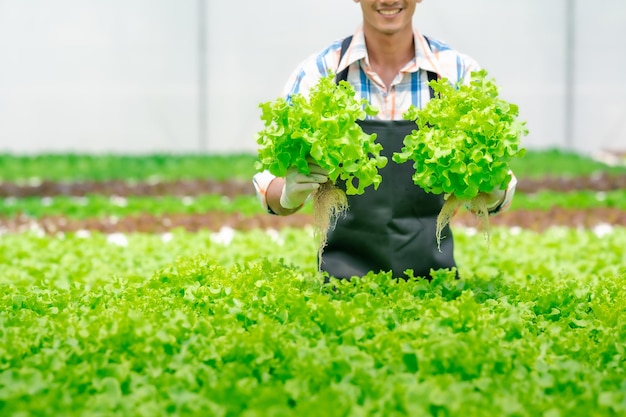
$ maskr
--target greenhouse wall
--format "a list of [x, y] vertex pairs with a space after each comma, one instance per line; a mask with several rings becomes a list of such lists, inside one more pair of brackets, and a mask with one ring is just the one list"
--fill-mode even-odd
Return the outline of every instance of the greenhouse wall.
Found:
[[[58, 152], [95, 153], [235, 153], [256, 151], [255, 133], [261, 128], [259, 103], [277, 98], [289, 74], [299, 62], [338, 38], [350, 34], [360, 22], [360, 7], [351, 0], [283, 0], [228, 2], [205, 0], [0, 0], [0, 152], [27, 153]], [[621, 0], [578, 1], [572, 0], [526, 0], [519, 2], [496, 0], [424, 0], [417, 8], [415, 23], [421, 31], [473, 56], [497, 80], [504, 98], [519, 105], [521, 118], [526, 120], [530, 133], [523, 141], [527, 148], [559, 148], [588, 153], [603, 149], [620, 150], [626, 149], [626, 81], [621, 70], [626, 64], [622, 40], [626, 38], [626, 3]]]

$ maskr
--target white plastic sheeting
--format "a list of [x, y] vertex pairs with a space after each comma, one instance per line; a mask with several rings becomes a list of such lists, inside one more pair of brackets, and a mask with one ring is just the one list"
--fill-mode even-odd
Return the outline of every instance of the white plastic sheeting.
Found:
[[[45, 152], [115, 152], [119, 153], [194, 152], [227, 153], [256, 151], [255, 134], [260, 128], [258, 103], [276, 98], [292, 70], [300, 61], [337, 38], [351, 33], [360, 20], [360, 8], [351, 0], [283, 0], [228, 2], [205, 0], [0, 0], [0, 152], [30, 153]], [[626, 148], [626, 80], [621, 73], [626, 63], [622, 40], [626, 38], [626, 2], [615, 0], [588, 2], [572, 0], [525, 0], [519, 3], [499, 0], [424, 0], [417, 8], [415, 23], [425, 34], [440, 38], [477, 59], [499, 83], [503, 97], [519, 105], [531, 133], [523, 140], [527, 148], [560, 147], [584, 152]], [[567, 40], [567, 2], [574, 10], [574, 36]], [[571, 90], [566, 83], [568, 60], [573, 62]], [[566, 100], [569, 91], [573, 104], [568, 118]], [[197, 59], [206, 56], [204, 66]]]

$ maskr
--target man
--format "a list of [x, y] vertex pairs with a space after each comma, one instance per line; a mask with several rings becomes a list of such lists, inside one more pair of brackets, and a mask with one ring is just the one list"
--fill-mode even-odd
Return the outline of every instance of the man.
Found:
[[[287, 84], [285, 92], [287, 98], [298, 93], [306, 94], [320, 78], [332, 71], [337, 74], [337, 80], [347, 80], [356, 90], [357, 98], [365, 98], [380, 111], [377, 115], [359, 123], [366, 133], [375, 133], [389, 162], [380, 172], [383, 180], [378, 190], [366, 190], [362, 196], [348, 196], [349, 207], [346, 214], [338, 219], [335, 228], [329, 230], [320, 268], [336, 278], [363, 276], [369, 272], [392, 271], [395, 277], [404, 277], [406, 269], [412, 269], [415, 276], [429, 277], [431, 269], [456, 267], [453, 251], [453, 237], [448, 225], [441, 235], [446, 236], [438, 250], [436, 239], [436, 218], [444, 203], [444, 196], [427, 193], [412, 182], [413, 164], [395, 164], [390, 157], [402, 149], [404, 137], [417, 128], [415, 122], [403, 120], [402, 115], [411, 105], [422, 107], [434, 94], [427, 83], [438, 78], [446, 78], [453, 83], [460, 81], [468, 84], [471, 72], [481, 69], [473, 59], [450, 48], [443, 42], [423, 36], [413, 25], [413, 15], [420, 0], [352, 0], [361, 6], [363, 21], [352, 36], [335, 42], [320, 53], [310, 57], [298, 67]], [[284, 178], [276, 178], [267, 172], [257, 174], [254, 178], [255, 187], [263, 205], [274, 215], [289, 215], [301, 208], [310, 193], [328, 180], [326, 171], [312, 163], [311, 175], [303, 175], [292, 168]], [[506, 191], [497, 190], [488, 195], [489, 213], [494, 214], [509, 206], [513, 197], [516, 181], [514, 177]]]

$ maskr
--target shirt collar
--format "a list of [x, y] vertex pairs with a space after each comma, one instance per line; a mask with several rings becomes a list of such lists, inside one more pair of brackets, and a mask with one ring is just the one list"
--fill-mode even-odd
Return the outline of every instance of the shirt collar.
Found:
[[[432, 72], [441, 75], [436, 54], [431, 50], [425, 37], [415, 28], [413, 34], [415, 42], [415, 58], [402, 69], [402, 72], [415, 72], [419, 69]], [[353, 38], [343, 57], [339, 63], [337, 70], [338, 73], [357, 61], [362, 60], [369, 64], [364, 35], [361, 25], [353, 34]]]

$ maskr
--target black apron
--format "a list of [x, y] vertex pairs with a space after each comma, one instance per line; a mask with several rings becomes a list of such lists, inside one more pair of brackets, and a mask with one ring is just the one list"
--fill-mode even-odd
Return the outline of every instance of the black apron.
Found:
[[[453, 252], [453, 235], [448, 225], [443, 229], [440, 251], [436, 239], [436, 219], [444, 203], [443, 195], [428, 193], [413, 182], [414, 167], [410, 161], [399, 165], [392, 160], [393, 153], [401, 151], [405, 137], [418, 127], [415, 122], [406, 120], [386, 121], [364, 120], [357, 122], [367, 134], [376, 133], [376, 141], [382, 145], [381, 155], [388, 157], [388, 164], [379, 171], [383, 180], [376, 191], [370, 185], [362, 195], [348, 195], [348, 210], [337, 219], [336, 226], [328, 231], [327, 244], [322, 253], [321, 270], [336, 278], [348, 278], [365, 275], [371, 271], [375, 273], [391, 271], [394, 277], [407, 278], [403, 271], [411, 268], [415, 276], [430, 278], [430, 270], [456, 267]], [[347, 79], [347, 69], [337, 75], [337, 82]], [[436, 74], [429, 72], [429, 80], [436, 79]], [[338, 182], [337, 186], [345, 190], [345, 183]], [[350, 41], [346, 40], [342, 49], [342, 54]]]

